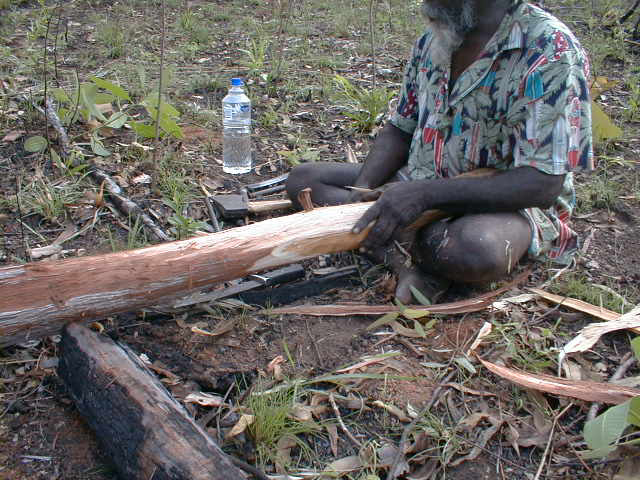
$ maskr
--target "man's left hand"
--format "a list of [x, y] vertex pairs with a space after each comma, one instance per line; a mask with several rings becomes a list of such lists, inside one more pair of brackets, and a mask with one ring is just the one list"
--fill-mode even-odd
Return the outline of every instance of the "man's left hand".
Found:
[[358, 221], [352, 231], [357, 234], [366, 228], [372, 222], [376, 221], [373, 227], [362, 244], [363, 249], [372, 249], [387, 244], [393, 237], [397, 230], [406, 227], [412, 223], [426, 210], [430, 208], [427, 184], [423, 181], [411, 181], [409, 182], [400, 182], [390, 185], [372, 207], [371, 206]]

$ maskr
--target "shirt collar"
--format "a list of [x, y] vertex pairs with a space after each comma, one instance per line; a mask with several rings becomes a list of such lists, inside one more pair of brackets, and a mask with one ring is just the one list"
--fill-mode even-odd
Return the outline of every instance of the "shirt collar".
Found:
[[510, 7], [496, 32], [485, 48], [485, 57], [492, 57], [496, 55], [500, 52], [516, 49], [521, 49], [525, 47], [526, 43], [527, 24], [526, 17], [528, 16], [529, 6], [526, 2], [517, 3]]

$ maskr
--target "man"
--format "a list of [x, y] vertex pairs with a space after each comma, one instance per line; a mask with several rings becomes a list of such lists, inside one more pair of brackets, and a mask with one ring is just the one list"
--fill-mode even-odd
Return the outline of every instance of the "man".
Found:
[[[287, 191], [295, 203], [299, 189], [311, 186], [313, 202], [324, 206], [368, 199], [361, 189], [377, 189], [381, 196], [355, 225], [355, 233], [376, 222], [361, 247], [377, 260], [385, 260], [398, 274], [396, 297], [403, 302], [411, 302], [411, 285], [433, 297], [445, 288], [447, 281], [470, 282], [492, 281], [506, 275], [527, 252], [531, 257], [567, 264], [577, 248], [577, 237], [567, 224], [575, 202], [572, 169], [593, 167], [588, 70], [588, 61], [578, 41], [564, 24], [541, 9], [522, 0], [423, 0], [422, 9], [429, 28], [415, 45], [406, 69], [398, 106], [376, 140], [363, 167], [347, 164], [309, 164], [295, 168], [289, 178]], [[431, 225], [412, 235], [402, 230], [427, 209], [442, 209], [452, 217]], [[496, 176], [471, 178], [457, 176], [482, 167], [495, 168]], [[399, 181], [404, 169], [410, 180]]]

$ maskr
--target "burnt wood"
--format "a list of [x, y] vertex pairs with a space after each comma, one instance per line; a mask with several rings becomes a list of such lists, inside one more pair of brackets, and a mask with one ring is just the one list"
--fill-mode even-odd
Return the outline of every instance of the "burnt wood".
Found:
[[65, 384], [77, 408], [98, 438], [122, 479], [133, 480], [225, 480], [246, 479], [245, 475], [233, 465], [232, 461], [192, 418], [129, 348], [93, 331], [77, 322], [66, 326], [63, 332], [58, 373]]

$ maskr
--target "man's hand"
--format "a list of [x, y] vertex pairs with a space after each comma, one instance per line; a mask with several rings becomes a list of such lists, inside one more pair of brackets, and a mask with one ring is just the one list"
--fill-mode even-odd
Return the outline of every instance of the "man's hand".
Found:
[[391, 182], [374, 189], [355, 187], [346, 187], [351, 190], [348, 203], [370, 202], [378, 200], [386, 190], [394, 186], [399, 182]]
[[375, 221], [375, 224], [361, 245], [365, 249], [372, 249], [384, 245], [390, 241], [396, 231], [410, 225], [426, 210], [430, 208], [428, 188], [425, 181], [410, 181], [390, 184], [386, 185], [383, 193], [373, 206], [369, 208], [356, 224], [352, 231], [357, 234], [366, 228], [370, 223]]

